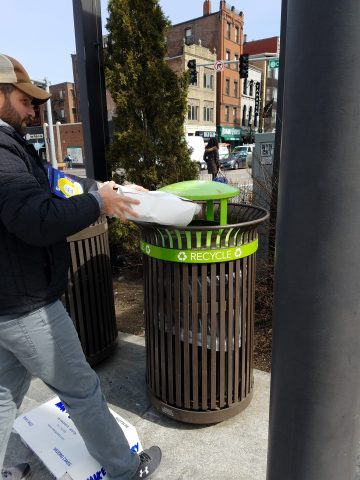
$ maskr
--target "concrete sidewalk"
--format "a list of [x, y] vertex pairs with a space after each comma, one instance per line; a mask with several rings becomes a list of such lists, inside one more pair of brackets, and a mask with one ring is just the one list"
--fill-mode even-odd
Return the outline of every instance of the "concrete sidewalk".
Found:
[[[155, 444], [161, 446], [163, 458], [159, 471], [151, 477], [155, 480], [242, 480], [266, 480], [266, 467], [270, 374], [256, 370], [254, 372], [255, 381], [254, 396], [249, 406], [241, 413], [229, 420], [210, 426], [191, 425], [175, 421], [162, 415], [151, 406], [146, 392], [145, 375], [145, 355], [144, 338], [127, 334], [120, 333], [117, 348], [114, 354], [95, 369], [101, 380], [102, 387], [110, 407], [134, 425], [144, 448]], [[12, 433], [4, 464], [9, 465], [25, 461], [32, 465], [32, 480], [48, 480], [54, 478], [38, 458], [22, 443], [18, 435]], [[55, 394], [38, 379], [34, 379], [21, 408], [21, 412], [27, 411], [52, 398]]]

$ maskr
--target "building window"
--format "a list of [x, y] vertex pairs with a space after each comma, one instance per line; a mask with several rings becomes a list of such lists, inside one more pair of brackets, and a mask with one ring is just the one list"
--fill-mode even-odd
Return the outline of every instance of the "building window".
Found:
[[227, 22], [226, 27], [226, 38], [229, 39], [230, 39], [230, 32], [231, 26], [229, 22]]
[[249, 108], [248, 120], [248, 124], [249, 126], [252, 125], [252, 112], [253, 108], [251, 105]]
[[204, 80], [204, 88], [211, 89], [215, 88], [214, 87], [214, 76], [211, 74], [207, 74], [205, 73], [203, 78]]
[[203, 120], [206, 122], [213, 122], [213, 108], [209, 107], [204, 107], [203, 110]]
[[[234, 55], [234, 60], [238, 62], [239, 60], [239, 55], [237, 54]], [[236, 71], [239, 67], [239, 65], [237, 62], [234, 66], [234, 67]]]
[[189, 105], [188, 108], [188, 120], [198, 120], [198, 111], [199, 107], [194, 105]]
[[[230, 61], [230, 52], [228, 49], [226, 52], [226, 61]], [[230, 68], [230, 65], [228, 64], [226, 64], [226, 68]]]
[[194, 39], [192, 31], [192, 28], [190, 27], [185, 29], [185, 41], [186, 45], [189, 45], [194, 43]]
[[234, 30], [234, 39], [235, 43], [239, 43], [239, 27], [236, 26]]
[[237, 112], [237, 108], [235, 107], [233, 107], [233, 123], [236, 123]]
[[238, 95], [238, 81], [234, 81], [234, 85], [233, 86], [234, 88], [233, 93], [234, 97], [236, 97], [237, 99]]
[[252, 96], [254, 95], [254, 82], [252, 79], [249, 83], [250, 87], [249, 95]]
[[243, 79], [243, 94], [246, 95], [247, 95], [247, 83], [248, 85], [247, 79]]
[[227, 106], [225, 106], [225, 122], [228, 123], [229, 123], [229, 107]]
[[65, 91], [61, 90], [57, 93], [59, 93], [59, 99], [62, 100], [64, 99], [64, 92]]
[[243, 106], [242, 115], [242, 126], [245, 126], [246, 124], [246, 117], [247, 109], [246, 105]]
[[60, 118], [64, 119], [65, 115], [65, 113], [64, 109], [60, 109]]
[[229, 96], [230, 94], [230, 79], [228, 78], [226, 78], [225, 83], [225, 94]]

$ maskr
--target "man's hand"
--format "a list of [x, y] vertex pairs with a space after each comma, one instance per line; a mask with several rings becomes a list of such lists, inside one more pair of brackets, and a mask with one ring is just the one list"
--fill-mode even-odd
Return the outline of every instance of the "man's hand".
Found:
[[148, 189], [145, 188], [139, 185], [135, 184], [127, 184], [123, 186], [129, 188], [130, 188], [137, 191], [142, 192], [148, 192]]
[[127, 213], [134, 217], [139, 217], [139, 215], [131, 208], [131, 204], [139, 204], [140, 201], [124, 195], [117, 193], [117, 184], [113, 181], [105, 183], [100, 187], [98, 191], [100, 195], [103, 202], [103, 206], [100, 213], [103, 213], [109, 217], [117, 217], [122, 220], [126, 220], [125, 214]]

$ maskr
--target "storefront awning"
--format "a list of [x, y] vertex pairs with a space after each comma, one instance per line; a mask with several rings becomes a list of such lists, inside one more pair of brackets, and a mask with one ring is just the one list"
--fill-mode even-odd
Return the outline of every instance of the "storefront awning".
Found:
[[218, 127], [218, 136], [227, 141], [240, 141], [241, 139], [241, 132], [242, 132], [241, 128], [231, 127]]

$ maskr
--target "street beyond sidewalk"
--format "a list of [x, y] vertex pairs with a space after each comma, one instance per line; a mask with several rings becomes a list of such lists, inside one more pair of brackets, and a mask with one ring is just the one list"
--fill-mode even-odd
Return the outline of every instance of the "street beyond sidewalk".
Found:
[[[252, 184], [251, 169], [238, 169], [236, 170], [230, 170], [224, 171], [225, 176], [227, 177], [232, 184], [244, 187], [247, 187]], [[86, 172], [85, 168], [75, 167], [72, 169], [65, 169], [64, 172], [67, 173], [77, 175], [81, 177], [86, 177]], [[206, 170], [200, 171], [199, 178], [201, 180], [211, 180], [212, 177], [210, 173], [209, 175]]]
[[[156, 444], [162, 448], [163, 460], [158, 471], [152, 478], [156, 480], [261, 480], [266, 479], [266, 464], [270, 374], [258, 370], [254, 370], [254, 396], [250, 404], [243, 412], [228, 420], [214, 425], [204, 426], [185, 424], [166, 417], [151, 407], [146, 391], [145, 374], [145, 356], [144, 337], [120, 333], [117, 348], [114, 354], [96, 368], [101, 381], [102, 387], [110, 407], [134, 425], [144, 448]], [[9, 465], [25, 461], [31, 463], [33, 480], [48, 480], [53, 478], [41, 462], [21, 441], [18, 434], [12, 433], [4, 465]], [[31, 386], [19, 412], [26, 412], [56, 395], [38, 379], [33, 379]]]

